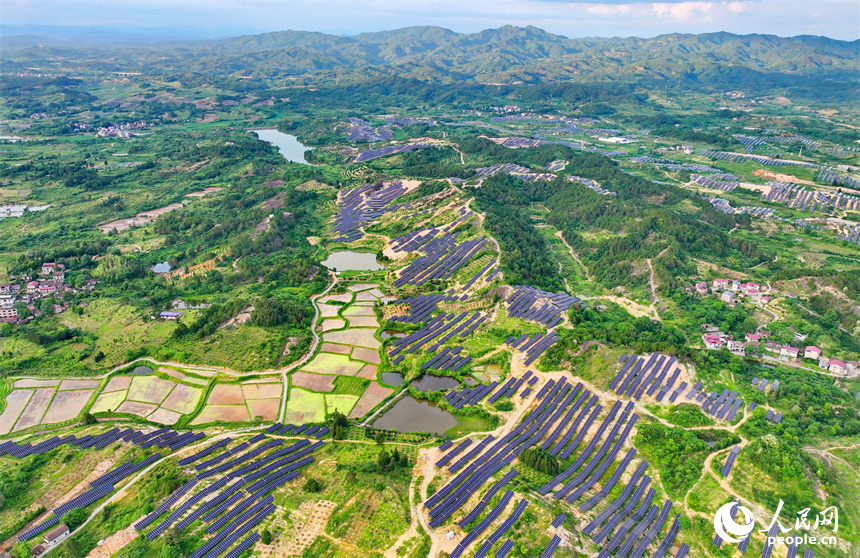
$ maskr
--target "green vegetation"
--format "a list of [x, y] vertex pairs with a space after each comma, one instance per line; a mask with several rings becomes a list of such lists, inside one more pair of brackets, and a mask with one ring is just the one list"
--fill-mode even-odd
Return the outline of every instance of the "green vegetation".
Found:
[[[741, 440], [724, 431], [714, 430], [689, 431], [679, 427], [669, 428], [657, 423], [639, 425], [638, 433], [634, 441], [635, 446], [641, 450], [648, 460], [660, 470], [661, 480], [669, 496], [673, 498], [682, 498], [699, 478], [707, 455]], [[712, 442], [712, 448], [707, 442]]]

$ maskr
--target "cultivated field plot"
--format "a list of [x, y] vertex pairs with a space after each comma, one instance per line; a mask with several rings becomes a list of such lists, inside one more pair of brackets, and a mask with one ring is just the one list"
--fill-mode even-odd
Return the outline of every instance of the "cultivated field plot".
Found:
[[128, 392], [127, 399], [157, 405], [161, 404], [173, 389], [176, 384], [170, 381], [164, 380], [154, 376], [134, 376], [131, 381], [131, 384]]
[[281, 397], [282, 393], [282, 385], [279, 381], [278, 383], [264, 383], [254, 384], [244, 383], [241, 385], [245, 400], [268, 399], [277, 399]]
[[348, 287], [348, 290], [355, 292], [371, 289], [378, 287], [378, 285], [374, 284], [361, 283], [357, 283]]
[[162, 408], [180, 414], [189, 414], [195, 409], [200, 399], [202, 391], [201, 389], [191, 387], [181, 384], [176, 384], [174, 388], [161, 404]]
[[102, 383], [98, 380], [63, 380], [60, 384], [59, 389], [60, 391], [69, 390], [95, 389]]
[[312, 391], [325, 392], [334, 390], [334, 380], [337, 376], [314, 374], [298, 371], [290, 375], [290, 381], [293, 386], [307, 389]]
[[381, 364], [381, 359], [379, 355], [378, 351], [372, 350], [361, 347], [357, 347], [352, 351], [351, 358], [353, 359], [367, 362], [377, 364]]
[[334, 301], [344, 303], [349, 303], [351, 300], [353, 295], [350, 293], [343, 293], [335, 295], [328, 295], [318, 300], [321, 303], [328, 303]]
[[20, 390], [16, 389], [9, 393], [5, 399], [6, 403], [6, 407], [0, 417], [0, 434], [5, 434], [9, 433], [23, 410], [29, 401], [33, 394], [33, 390]]
[[83, 411], [94, 392], [93, 388], [98, 386], [101, 382], [97, 380], [37, 380], [26, 378], [14, 381], [15, 388], [6, 397], [6, 408], [0, 418], [0, 434], [6, 434], [41, 424], [52, 424], [73, 419]]
[[341, 307], [337, 306], [322, 304], [318, 304], [320, 311], [320, 315], [324, 318], [333, 318], [338, 316], [338, 312]]
[[210, 393], [207, 401], [207, 405], [227, 405], [244, 404], [244, 399], [242, 386], [235, 384], [218, 384], [213, 387]]
[[369, 328], [351, 328], [346, 330], [329, 332], [323, 335], [324, 341], [351, 345], [369, 348], [373, 349], [377, 349], [381, 346], [381, 342], [374, 337], [375, 329]]
[[395, 391], [394, 390], [380, 386], [377, 382], [373, 381], [369, 385], [354, 407], [349, 415], [349, 418], [359, 418], [365, 415], [383, 400]]
[[115, 412], [133, 414], [144, 418], [151, 414], [158, 406], [154, 404], [134, 401], [126, 400], [115, 409]]
[[[173, 425], [184, 415], [192, 413], [199, 403], [203, 392], [202, 388], [194, 387], [159, 378], [154, 375], [119, 375], [111, 378], [103, 391], [101, 392], [90, 410], [93, 413], [130, 413], [160, 424]], [[184, 380], [196, 380], [172, 369], [160, 368], [159, 371]]]
[[124, 390], [128, 390], [131, 382], [131, 377], [125, 376], [113, 376], [109, 381], [103, 392], [110, 392]]
[[291, 388], [284, 422], [288, 423], [301, 424], [315, 422], [322, 422], [325, 418], [325, 399], [323, 394], [314, 393], [298, 388]]
[[54, 396], [52, 401], [41, 422], [45, 424], [62, 422], [73, 419], [79, 415], [94, 392], [92, 389], [75, 389], [67, 391], [60, 391]]
[[302, 367], [302, 370], [308, 372], [326, 374], [347, 375], [352, 376], [358, 373], [363, 365], [363, 362], [353, 361], [348, 357], [344, 355], [328, 353], [318, 353], [312, 361]]
[[114, 391], [100, 394], [91, 409], [91, 413], [106, 412], [113, 412], [125, 399], [127, 394], [127, 390], [120, 391]]
[[359, 398], [358, 396], [341, 394], [325, 394], [326, 412], [331, 413], [336, 410], [346, 415], [348, 415], [355, 405]]
[[25, 379], [17, 380], [13, 383], [14, 388], [27, 388], [50, 387], [58, 386], [60, 384], [60, 380], [47, 380]]
[[345, 345], [330, 343], [323, 343], [320, 350], [322, 352], [334, 353], [339, 354], [349, 355], [352, 351], [352, 347]]
[[169, 425], [173, 425], [181, 418], [181, 414], [176, 412], [171, 411], [164, 408], [158, 408], [147, 417], [148, 420], [162, 424]]
[[218, 421], [229, 422], [246, 422], [251, 420], [247, 408], [244, 404], [238, 405], [211, 405], [207, 404], [203, 409], [191, 423], [191, 425], [201, 424]]
[[343, 328], [346, 324], [344, 320], [339, 318], [332, 318], [323, 320], [321, 327], [324, 332]]
[[247, 405], [249, 413], [252, 419], [259, 416], [265, 420], [269, 420], [273, 421], [278, 419], [281, 400], [279, 399], [256, 399], [252, 400], [248, 400]]
[[350, 328], [351, 327], [372, 327], [376, 328], [379, 325], [375, 317], [361, 316], [352, 316], [348, 318]]
[[367, 364], [361, 369], [357, 375], [357, 377], [375, 380], [377, 376], [377, 369], [376, 365], [371, 364]]
[[342, 312], [345, 317], [358, 316], [371, 317], [375, 317], [376, 315], [374, 312], [372, 307], [366, 306], [353, 305], [348, 307]]
[[17, 431], [40, 424], [41, 421], [55, 393], [55, 388], [37, 388], [34, 392], [28, 403], [14, 427], [12, 431]]
[[199, 378], [194, 378], [172, 368], [160, 367], [158, 372], [166, 374], [169, 376], [185, 382], [197, 385], [204, 386], [207, 384], [207, 381]]

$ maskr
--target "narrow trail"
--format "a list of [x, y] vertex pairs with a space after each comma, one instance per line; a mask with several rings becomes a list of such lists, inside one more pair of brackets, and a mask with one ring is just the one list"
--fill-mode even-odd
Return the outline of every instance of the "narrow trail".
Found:
[[320, 342], [320, 338], [316, 330], [316, 326], [321, 314], [317, 301], [328, 293], [333, 288], [338, 284], [338, 277], [336, 273], [329, 271], [333, 279], [329, 286], [321, 293], [312, 296], [311, 299], [315, 314], [312, 323], [311, 331], [313, 338], [312, 344], [309, 349], [299, 360], [280, 371], [282, 378], [283, 389], [281, 397], [281, 402], [279, 416], [279, 421], [283, 422], [286, 412], [289, 392], [288, 385], [288, 373], [298, 367], [304, 364], [315, 354]]
[[656, 291], [655, 271], [652, 262], [653, 261], [649, 258], [646, 260], [649, 268], [649, 284], [651, 292], [651, 302], [656, 305], [659, 301]]
[[[829, 452], [829, 450], [821, 450], [806, 446], [804, 450], [812, 454], [820, 456], [823, 459], [827, 458], [835, 460], [841, 462], [859, 477], [860, 477], [860, 470], [854, 467], [851, 463], [844, 459]], [[836, 448], [828, 448], [831, 449], [838, 449]]]
[[567, 242], [564, 238], [563, 231], [556, 231], [555, 236], [559, 238], [568, 250], [572, 258], [579, 264], [582, 269], [585, 276], [588, 281], [594, 281], [594, 277], [589, 273], [588, 269], [579, 258], [572, 248]]

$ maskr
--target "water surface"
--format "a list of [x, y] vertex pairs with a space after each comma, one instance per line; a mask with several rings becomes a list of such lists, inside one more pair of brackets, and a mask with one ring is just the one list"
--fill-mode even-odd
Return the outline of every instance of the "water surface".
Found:
[[312, 148], [303, 145], [295, 136], [289, 134], [285, 134], [275, 129], [255, 129], [250, 131], [254, 133], [262, 140], [275, 145], [287, 161], [297, 163], [311, 165], [306, 160], [304, 154]]
[[164, 261], [153, 266], [151, 270], [156, 273], [167, 273], [171, 271], [171, 267], [168, 261]]
[[381, 373], [381, 379], [382, 383], [396, 387], [398, 387], [403, 384], [404, 378], [403, 374], [391, 372]]
[[395, 331], [397, 330], [385, 330], [380, 333], [381, 339], [396, 338], [401, 338], [406, 337], [406, 333]]
[[325, 267], [339, 271], [372, 271], [384, 269], [384, 266], [378, 263], [375, 254], [368, 252], [344, 251], [338, 251], [330, 254], [327, 259], [321, 262]]
[[456, 379], [448, 377], [443, 377], [428, 375], [423, 375], [411, 382], [411, 385], [423, 393], [433, 391], [454, 389], [459, 387], [459, 383]]
[[128, 374], [133, 375], [146, 375], [154, 373], [153, 369], [147, 366], [138, 366], [133, 369], [134, 370]]
[[451, 414], [438, 408], [434, 402], [420, 401], [410, 396], [406, 396], [396, 403], [378, 419], [372, 424], [374, 428], [404, 432], [425, 432], [440, 435], [457, 425], [457, 419]]

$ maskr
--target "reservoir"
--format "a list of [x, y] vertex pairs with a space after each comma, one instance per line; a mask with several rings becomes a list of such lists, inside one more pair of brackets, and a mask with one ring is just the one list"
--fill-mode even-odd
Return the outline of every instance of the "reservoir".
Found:
[[372, 424], [373, 428], [402, 432], [425, 432], [440, 435], [457, 425], [457, 421], [455, 417], [446, 411], [441, 410], [433, 403], [425, 401], [420, 401], [410, 396], [401, 399]]
[[374, 253], [366, 252], [346, 251], [332, 252], [325, 261], [320, 262], [326, 267], [337, 271], [372, 271], [384, 269], [384, 266], [378, 263]]
[[254, 130], [249, 130], [257, 135], [259, 139], [275, 145], [287, 161], [296, 163], [309, 164], [305, 159], [304, 154], [312, 148], [305, 146], [299, 142], [295, 135], [285, 134], [275, 129], [258, 129]]

